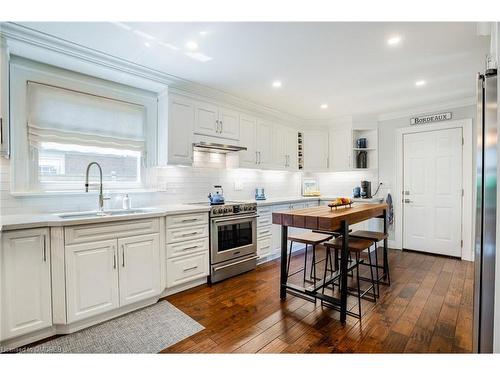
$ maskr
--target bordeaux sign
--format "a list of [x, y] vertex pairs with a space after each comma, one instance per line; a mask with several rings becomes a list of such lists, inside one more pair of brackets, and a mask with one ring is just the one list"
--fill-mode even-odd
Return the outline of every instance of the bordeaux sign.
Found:
[[415, 117], [410, 119], [410, 125], [421, 125], [433, 122], [438, 122], [442, 121], [451, 120], [452, 118], [452, 112], [447, 112], [445, 113], [441, 113], [423, 116]]

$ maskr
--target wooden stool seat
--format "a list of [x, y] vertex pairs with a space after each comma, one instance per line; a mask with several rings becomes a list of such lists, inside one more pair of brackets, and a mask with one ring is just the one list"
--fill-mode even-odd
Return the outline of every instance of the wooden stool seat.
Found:
[[382, 232], [370, 231], [359, 230], [351, 233], [350, 236], [367, 239], [372, 240], [376, 242], [378, 242], [388, 238], [388, 235]]
[[329, 240], [333, 237], [333, 235], [313, 232], [307, 232], [303, 233], [300, 233], [289, 236], [288, 235], [288, 240], [305, 244], [313, 245], [317, 245]]
[[[349, 237], [348, 243], [348, 247], [350, 251], [361, 252], [369, 248], [373, 244], [373, 240]], [[338, 250], [341, 250], [343, 245], [343, 237], [339, 237], [323, 244], [327, 247], [331, 247]]]

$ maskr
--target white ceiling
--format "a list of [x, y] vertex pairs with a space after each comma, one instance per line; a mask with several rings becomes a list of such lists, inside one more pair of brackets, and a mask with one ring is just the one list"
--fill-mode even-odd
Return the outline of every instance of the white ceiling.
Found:
[[[331, 118], [335, 116], [372, 113], [377, 114], [475, 97], [475, 73], [483, 69], [485, 56], [489, 49], [489, 38], [476, 36], [476, 23], [224, 23], [53, 23], [22, 23], [31, 28], [170, 74], [203, 84], [306, 119]], [[202, 62], [185, 55], [187, 41], [195, 41], [199, 46], [197, 51], [211, 57], [210, 61]], [[388, 46], [386, 40], [393, 35], [400, 35], [403, 41], [397, 46]], [[278, 89], [271, 87], [274, 80], [282, 80], [282, 87]], [[421, 87], [415, 87], [416, 80], [425, 80], [427, 84]], [[328, 103], [328, 110], [320, 109], [321, 103]], [[206, 35], [200, 35], [200, 31], [206, 31]]]

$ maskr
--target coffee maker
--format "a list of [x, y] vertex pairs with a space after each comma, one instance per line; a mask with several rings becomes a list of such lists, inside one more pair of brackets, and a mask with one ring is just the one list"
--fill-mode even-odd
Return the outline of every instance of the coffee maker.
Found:
[[361, 198], [367, 199], [372, 198], [371, 189], [371, 182], [369, 181], [361, 181]]

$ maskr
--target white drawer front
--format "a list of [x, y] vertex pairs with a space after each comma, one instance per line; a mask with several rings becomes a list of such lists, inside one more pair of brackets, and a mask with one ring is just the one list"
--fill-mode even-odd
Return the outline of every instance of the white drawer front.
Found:
[[144, 219], [128, 221], [110, 222], [95, 224], [91, 224], [69, 227], [65, 228], [65, 245], [73, 244], [91, 242], [124, 237], [154, 233], [158, 233], [160, 229], [159, 218], [150, 218], [148, 219]]
[[267, 206], [263, 207], [258, 207], [257, 209], [257, 213], [260, 215], [271, 214], [272, 210], [272, 206]]
[[261, 239], [258, 239], [257, 244], [257, 255], [261, 258], [268, 256], [272, 253], [272, 238], [273, 237], [269, 236]]
[[208, 251], [197, 253], [189, 256], [179, 257], [167, 260], [167, 287], [172, 287], [198, 279], [202, 277], [206, 277], [209, 273], [209, 268]]
[[259, 238], [268, 236], [272, 235], [272, 227], [269, 223], [269, 225], [260, 227], [257, 228], [257, 237]]
[[168, 259], [179, 256], [191, 254], [202, 251], [209, 251], [209, 239], [210, 238], [206, 237], [201, 239], [190, 241], [180, 242], [167, 245], [167, 257]]
[[208, 237], [209, 233], [208, 224], [202, 224], [202, 225], [186, 227], [174, 228], [170, 228], [167, 226], [166, 234], [166, 238], [167, 244], [171, 243], [188, 241], [201, 238]]
[[196, 225], [206, 223], [208, 223], [208, 212], [203, 212], [201, 213], [184, 214], [178, 215], [172, 215], [166, 217], [166, 222], [167, 228], [183, 227]]
[[257, 225], [258, 227], [265, 226], [272, 224], [272, 217], [271, 213], [264, 215], [260, 215], [257, 219]]

